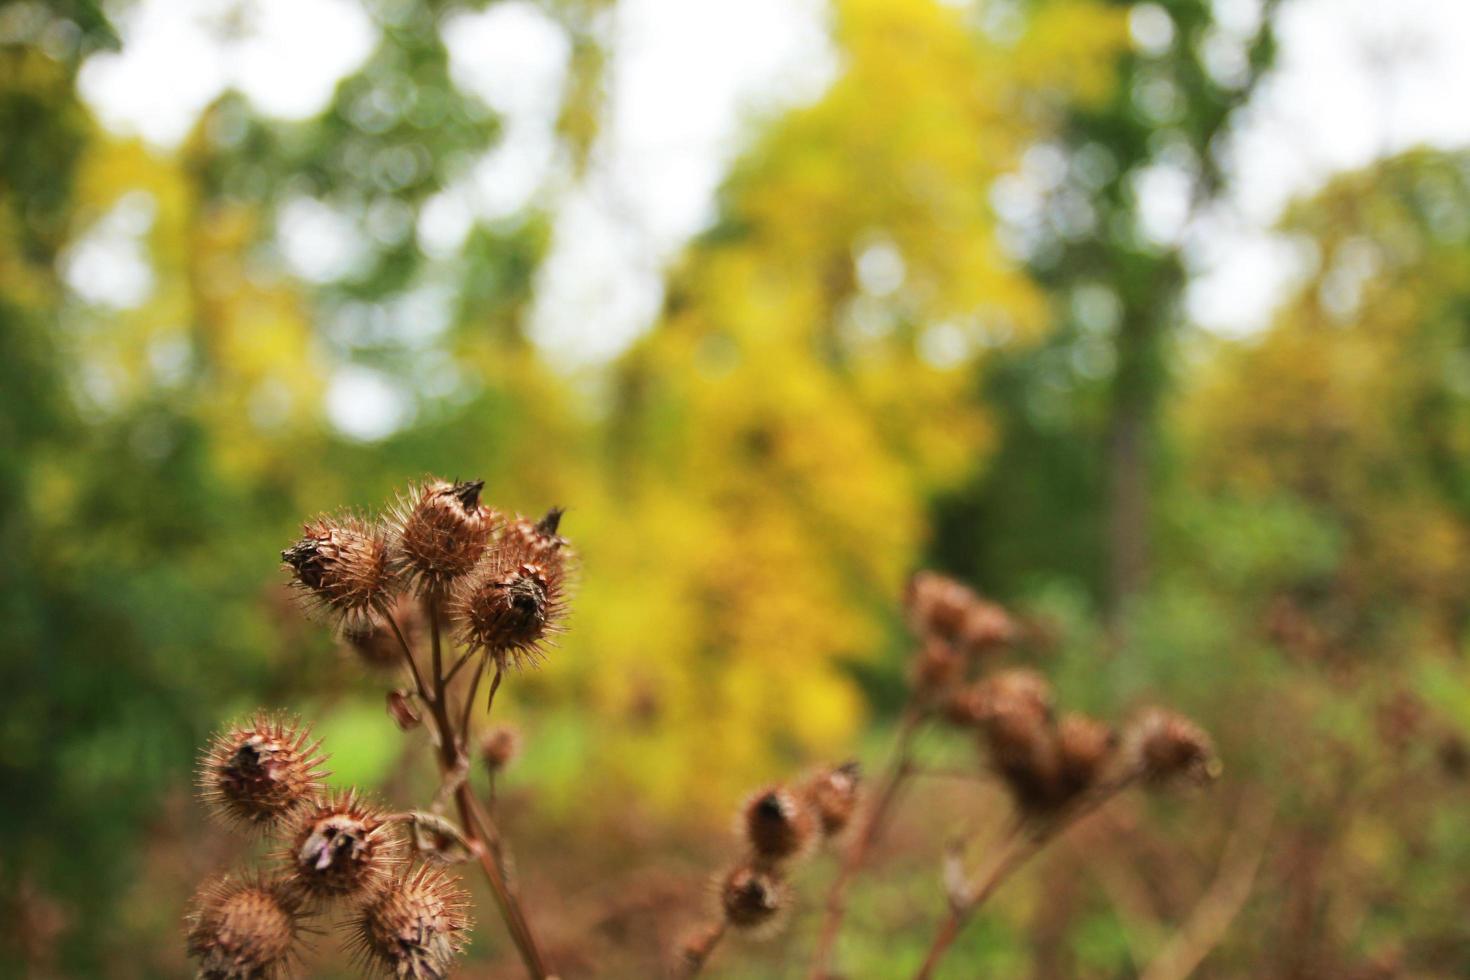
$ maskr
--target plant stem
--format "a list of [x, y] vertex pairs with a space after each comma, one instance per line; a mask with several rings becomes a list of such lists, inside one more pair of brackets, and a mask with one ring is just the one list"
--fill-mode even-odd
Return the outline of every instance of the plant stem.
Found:
[[878, 792], [870, 806], [865, 809], [862, 823], [857, 827], [851, 844], [845, 852], [842, 864], [828, 894], [823, 925], [810, 972], [811, 980], [823, 980], [846, 912], [847, 891], [853, 879], [862, 867], [903, 782], [912, 770], [909, 759], [912, 742], [924, 715], [913, 700], [905, 709], [895, 741], [894, 750]]
[[681, 980], [689, 980], [700, 973], [727, 931], [727, 921], [721, 920], [706, 929], [701, 935], [681, 951], [681, 958], [674, 971], [674, 975]]
[[[453, 792], [461, 824], [484, 873], [509, 934], [529, 974], [536, 980], [548, 980], [552, 975], [529, 927], [518, 897], [505, 876], [500, 860], [502, 845], [498, 828], [480, 806], [466, 779], [461, 779]], [[430, 597], [425, 603], [430, 625], [434, 674], [432, 691], [426, 688], [403, 633], [392, 615], [387, 616], [411, 669], [421, 697], [430, 708], [430, 718], [437, 740], [439, 766], [443, 774], [455, 773], [463, 760], [460, 733], [454, 726], [445, 695], [446, 678], [443, 673], [441, 643], [436, 603]]]

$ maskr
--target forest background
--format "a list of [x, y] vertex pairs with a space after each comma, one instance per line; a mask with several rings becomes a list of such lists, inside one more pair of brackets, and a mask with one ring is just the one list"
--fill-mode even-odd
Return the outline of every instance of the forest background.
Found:
[[[571, 633], [501, 698], [527, 742], [502, 791], [534, 908], [563, 896], [548, 930], [564, 949], [627, 925], [604, 917], [608, 895], [687, 895], [729, 849], [728, 817], [750, 787], [828, 758], [878, 762], [901, 699], [908, 645], [898, 598], [915, 568], [949, 571], [1016, 610], [1028, 639], [1014, 659], [1046, 670], [1066, 704], [1114, 716], [1159, 699], [1185, 708], [1216, 736], [1227, 775], [1209, 793], [1127, 805], [1027, 873], [964, 938], [955, 975], [1126, 977], [1144, 970], [1222, 874], [1248, 868], [1249, 893], [1200, 976], [1450, 977], [1470, 974], [1468, 785], [1470, 742], [1470, 150], [1462, 87], [1402, 75], [1470, 31], [1452, 0], [1357, 24], [1366, 53], [1332, 78], [1295, 144], [1260, 122], [1291, 96], [1291, 73], [1362, 4], [1215, 0], [832, 0], [831, 4], [658, 5], [580, 0], [135, 3], [0, 4], [0, 866], [0, 975], [154, 977], [185, 972], [179, 920], [194, 883], [235, 854], [190, 796], [193, 757], [211, 729], [262, 704], [316, 719], [339, 780], [420, 798], [431, 785], [384, 716], [381, 693], [288, 601], [277, 559], [304, 517], [345, 502], [366, 508], [422, 474], [486, 478], [488, 500], [528, 512], [560, 503], [583, 563]], [[916, 964], [941, 902], [938, 840], [998, 801], [992, 788], [959, 784], [898, 820], [894, 852], [858, 891], [842, 956], [852, 977], [902, 975]], [[724, 953], [719, 976], [801, 975], [827, 871], [816, 871], [793, 924], [776, 941]], [[759, 99], [676, 84], [708, 59], [768, 78]], [[480, 928], [465, 975], [513, 975], [505, 939], [492, 921]], [[705, 146], [694, 172], [664, 165], [659, 140]], [[1344, 167], [1328, 136], [1363, 131], [1370, 148]], [[980, 771], [969, 745], [937, 739], [933, 758]], [[1282, 205], [1250, 236], [1240, 213], [1260, 197]], [[652, 85], [639, 66], [661, 57], [675, 77]]]

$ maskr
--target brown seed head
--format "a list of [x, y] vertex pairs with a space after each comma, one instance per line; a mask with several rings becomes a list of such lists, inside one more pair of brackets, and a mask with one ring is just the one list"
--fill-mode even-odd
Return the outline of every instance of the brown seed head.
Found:
[[500, 663], [538, 659], [550, 637], [561, 630], [566, 604], [564, 567], [555, 553], [535, 550], [527, 537], [515, 531], [514, 525], [499, 546], [487, 553], [474, 571], [457, 586], [449, 613], [458, 624], [460, 641], [470, 649], [485, 650]]
[[780, 862], [800, 855], [815, 841], [817, 818], [813, 811], [795, 794], [783, 787], [777, 786], [759, 792], [748, 801], [741, 814], [741, 828], [743, 835], [757, 856], [764, 862]]
[[301, 920], [300, 901], [279, 884], [253, 876], [225, 876], [206, 883], [195, 896], [186, 920], [188, 952], [198, 965], [197, 976], [203, 980], [270, 980], [284, 972], [292, 956]]
[[962, 648], [973, 654], [981, 654], [1012, 645], [1020, 634], [1019, 627], [1007, 611], [998, 604], [976, 597], [966, 612], [958, 632], [957, 641]]
[[1165, 709], [1154, 708], [1147, 711], [1131, 725], [1128, 740], [1131, 746], [1131, 754], [1146, 779], [1156, 784], [1178, 781], [1205, 783], [1217, 777], [1221, 767], [1211, 739], [1197, 724], [1182, 715]]
[[1115, 752], [1118, 742], [1116, 731], [1106, 723], [1078, 714], [1070, 714], [1062, 717], [1058, 724], [1057, 737], [1060, 760], [1060, 796], [1069, 799], [1089, 789], [1098, 782]]
[[521, 737], [519, 731], [512, 725], [498, 725], [485, 732], [480, 741], [480, 752], [486, 766], [490, 773], [495, 774], [504, 770], [519, 753], [521, 746]]
[[443, 980], [449, 976], [455, 961], [467, 946], [470, 934], [469, 897], [457, 881], [438, 868], [422, 865], [398, 875], [377, 898], [363, 908], [349, 924], [356, 958], [363, 972], [403, 980]]
[[499, 519], [496, 512], [482, 503], [480, 497], [483, 481], [450, 482], [436, 479], [410, 489], [393, 508], [391, 522], [394, 530], [392, 552], [392, 566], [412, 592], [421, 595], [443, 595], [452, 583], [470, 572], [486, 551]]
[[523, 516], [517, 516], [507, 527], [504, 535], [505, 543], [509, 546], [522, 549], [530, 558], [545, 563], [564, 563], [571, 558], [570, 542], [558, 533], [560, 522], [565, 512], [563, 508], [553, 506], [541, 519], [533, 521]]
[[731, 870], [721, 882], [719, 891], [721, 907], [726, 921], [737, 930], [762, 932], [774, 928], [779, 922], [779, 916], [789, 905], [789, 891], [784, 881], [772, 871], [743, 863]]
[[964, 679], [965, 659], [949, 644], [939, 639], [931, 639], [921, 646], [914, 658], [912, 668], [912, 682], [916, 692], [925, 698], [936, 698], [951, 690]]
[[987, 712], [990, 701], [989, 690], [982, 681], [952, 690], [943, 700], [940, 707], [944, 717], [948, 722], [958, 727], [972, 727], [981, 724]]
[[1011, 670], [992, 676], [983, 683], [977, 696], [981, 703], [978, 710], [981, 738], [996, 770], [1006, 783], [1019, 806], [1026, 811], [1046, 810], [1054, 806], [1059, 796], [1060, 760], [1055, 729], [1052, 722], [1049, 688], [1039, 676], [1025, 670]]
[[319, 768], [326, 756], [319, 754], [320, 741], [311, 742], [309, 729], [289, 719], [261, 713], [216, 735], [202, 755], [198, 769], [198, 784], [201, 798], [217, 813], [233, 823], [255, 830], [266, 829], [316, 799], [327, 773]]
[[906, 593], [906, 608], [911, 627], [918, 636], [953, 642], [959, 640], [968, 614], [975, 603], [981, 601], [975, 592], [954, 579], [932, 572], [920, 571], [911, 578]]
[[320, 609], [339, 620], [350, 631], [366, 631], [377, 616], [389, 607], [395, 583], [389, 560], [387, 537], [381, 528], [352, 516], [321, 518], [303, 526], [303, 536], [296, 544], [282, 552], [283, 563], [292, 572], [292, 583]]
[[361, 898], [377, 896], [398, 871], [403, 861], [403, 842], [394, 825], [384, 824], [380, 810], [360, 800], [354, 789], [329, 796], [302, 813], [283, 842], [281, 858], [288, 872], [288, 883], [305, 896], [321, 900], [347, 896]]
[[861, 767], [857, 762], [851, 761], [841, 765], [822, 770], [809, 779], [803, 788], [803, 795], [810, 809], [817, 814], [823, 837], [832, 837], [842, 832], [850, 821], [860, 799]]

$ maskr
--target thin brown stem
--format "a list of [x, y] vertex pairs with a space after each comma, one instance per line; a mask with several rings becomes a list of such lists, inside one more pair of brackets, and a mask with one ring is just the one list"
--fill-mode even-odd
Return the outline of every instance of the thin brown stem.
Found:
[[678, 961], [674, 964], [673, 974], [676, 980], [688, 980], [700, 974], [727, 931], [727, 921], [721, 920], [704, 929], [700, 934], [681, 949]]
[[488, 716], [493, 710], [493, 704], [502, 680], [503, 668], [501, 661], [497, 660], [495, 672], [488, 692], [486, 712]]
[[999, 854], [985, 870], [949, 894], [949, 909], [936, 932], [924, 961], [914, 980], [928, 980], [973, 914], [988, 900], [1009, 877], [1050, 842], [1133, 784], [1139, 777], [1138, 772], [1127, 772], [1115, 780], [1101, 785], [1045, 820], [1009, 835]]
[[484, 669], [485, 661], [482, 656], [478, 661], [464, 700], [460, 728], [460, 732], [465, 751], [469, 752], [472, 712], [477, 692]]
[[474, 655], [476, 651], [470, 650], [461, 655], [445, 676], [445, 681], [446, 685], [450, 683], [463, 667]]
[[923, 713], [912, 701], [904, 712], [895, 741], [895, 745], [888, 767], [872, 802], [864, 811], [862, 822], [858, 825], [828, 894], [822, 930], [816, 948], [810, 973], [811, 980], [821, 980], [827, 976], [828, 967], [845, 915], [848, 890], [854, 878], [863, 866], [904, 781], [911, 773], [910, 753], [913, 740], [923, 719]]
[[[536, 980], [547, 980], [552, 974], [528, 924], [519, 899], [506, 877], [501, 863], [502, 843], [498, 829], [475, 797], [467, 780], [460, 778], [453, 794], [464, 834], [487, 879], [500, 914], [528, 972]], [[435, 671], [432, 690], [425, 685], [412, 655], [412, 651], [397, 624], [390, 619], [408, 660], [421, 696], [430, 707], [430, 719], [437, 739], [438, 759], [441, 772], [447, 775], [460, 770], [464, 759], [460, 731], [455, 728], [445, 696], [446, 679], [442, 670], [442, 651], [436, 603], [428, 598], [425, 604], [430, 623], [432, 660]]]
[[424, 682], [411, 648], [394, 615], [390, 612], [385, 615], [399, 643], [419, 696], [426, 704], [431, 703], [430, 691]]

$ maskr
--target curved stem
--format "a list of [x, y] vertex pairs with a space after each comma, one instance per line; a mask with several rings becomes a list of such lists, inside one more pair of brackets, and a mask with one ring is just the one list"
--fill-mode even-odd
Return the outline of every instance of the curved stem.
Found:
[[847, 893], [853, 879], [862, 867], [903, 782], [912, 771], [909, 758], [913, 739], [923, 718], [923, 713], [912, 701], [904, 712], [896, 738], [894, 751], [877, 795], [865, 812], [864, 817], [844, 855], [842, 864], [829, 890], [822, 929], [809, 975], [814, 980], [823, 980], [827, 975], [828, 965], [845, 916]]
[[700, 973], [717, 947], [727, 931], [727, 922], [722, 920], [704, 929], [703, 933], [680, 951], [680, 959], [675, 965], [673, 972], [677, 980], [689, 980]]

